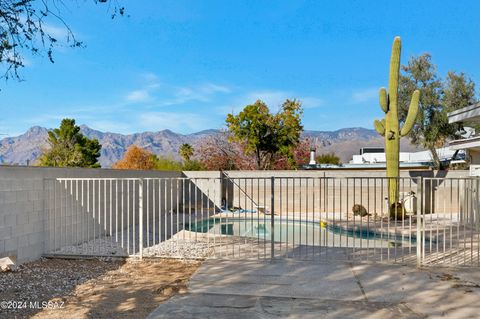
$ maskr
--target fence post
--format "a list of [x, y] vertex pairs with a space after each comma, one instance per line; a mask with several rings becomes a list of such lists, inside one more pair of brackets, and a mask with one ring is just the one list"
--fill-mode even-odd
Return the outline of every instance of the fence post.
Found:
[[274, 211], [275, 207], [274, 206], [275, 194], [274, 196], [275, 177], [273, 176], [271, 176], [271, 209], [270, 213], [271, 219], [271, 258], [273, 261], [275, 252], [274, 249]]
[[143, 231], [144, 233], [143, 224], [143, 178], [139, 179], [139, 193], [138, 191], [139, 200], [138, 204], [139, 206], [139, 219], [140, 217], [139, 224], [139, 252], [141, 260], [143, 257]]
[[[424, 193], [423, 180], [423, 176], [421, 176], [420, 179], [420, 189], [419, 193], [420, 197], [420, 205], [417, 205], [417, 210], [416, 214], [417, 224], [416, 247], [416, 260], [417, 267], [420, 267], [422, 263], [422, 251], [423, 247], [422, 230], [423, 225], [422, 214], [423, 210], [424, 198], [425, 194]], [[417, 182], [418, 184], [418, 179]]]

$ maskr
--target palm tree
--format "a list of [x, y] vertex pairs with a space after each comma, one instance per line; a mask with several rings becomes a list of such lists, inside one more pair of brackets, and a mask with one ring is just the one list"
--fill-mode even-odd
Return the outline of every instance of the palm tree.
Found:
[[190, 161], [190, 157], [193, 155], [194, 151], [193, 147], [189, 144], [187, 143], [185, 143], [181, 145], [179, 151], [179, 155], [183, 158], [184, 162], [186, 162]]

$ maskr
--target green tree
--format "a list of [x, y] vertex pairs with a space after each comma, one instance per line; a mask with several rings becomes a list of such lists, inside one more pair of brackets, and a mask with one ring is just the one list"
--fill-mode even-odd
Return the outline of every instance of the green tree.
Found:
[[196, 171], [205, 170], [205, 169], [201, 162], [197, 160], [190, 160], [186, 162], [185, 162], [182, 167], [182, 170], [187, 171]]
[[81, 167], [96, 168], [100, 167], [99, 161], [101, 146], [97, 139], [90, 139], [84, 136], [80, 131], [80, 127], [75, 124], [75, 120], [71, 119], [62, 119], [60, 127], [48, 132], [48, 141], [50, 148], [43, 153], [39, 159], [39, 165], [42, 166], [65, 167]]
[[446, 80], [443, 86], [443, 103], [447, 111], [450, 112], [457, 109], [469, 106], [476, 103], [475, 83], [462, 72], [458, 74], [452, 71], [448, 72]]
[[316, 157], [316, 162], [319, 164], [327, 164], [340, 165], [341, 163], [340, 157], [339, 157], [333, 152], [329, 153], [321, 154], [320, 155]]
[[455, 133], [460, 127], [456, 124], [449, 124], [447, 113], [454, 110], [473, 104], [475, 101], [475, 87], [473, 81], [467, 78], [463, 73], [457, 74], [453, 72], [448, 73], [445, 83], [439, 78], [436, 71], [436, 66], [432, 63], [430, 54], [424, 54], [417, 57], [412, 57], [406, 66], [402, 66], [403, 73], [400, 77], [399, 98], [400, 119], [404, 121], [406, 117], [410, 101], [410, 97], [416, 89], [420, 90], [420, 95], [419, 110], [416, 122], [409, 136], [413, 144], [421, 146], [431, 151], [433, 159], [434, 168], [438, 169], [442, 168], [441, 163], [435, 148], [443, 147], [448, 139], [453, 138]]
[[296, 100], [287, 100], [282, 104], [281, 109], [278, 113], [272, 114], [267, 105], [258, 99], [254, 104], [248, 105], [237, 115], [228, 114], [226, 121], [229, 130], [232, 134], [232, 139], [239, 142], [244, 143], [246, 152], [255, 155], [256, 169], [271, 169], [275, 159], [275, 155], [280, 154], [293, 159], [293, 150], [300, 140], [300, 136], [303, 129], [301, 122], [301, 118], [303, 111], [300, 102]]
[[155, 165], [154, 169], [158, 170], [171, 171], [181, 171], [182, 169], [182, 163], [173, 159], [173, 158], [161, 156], [156, 157], [155, 155]]
[[179, 155], [183, 158], [184, 162], [189, 162], [192, 155], [193, 155], [194, 151], [193, 147], [189, 144], [187, 143], [185, 143], [181, 145], [179, 149]]

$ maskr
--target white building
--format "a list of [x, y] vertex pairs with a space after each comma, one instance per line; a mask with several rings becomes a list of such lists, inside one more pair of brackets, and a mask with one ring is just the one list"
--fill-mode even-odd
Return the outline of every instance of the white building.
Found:
[[[430, 151], [421, 151], [419, 152], [400, 152], [400, 158], [399, 156], [400, 165], [401, 163], [413, 165], [415, 164], [422, 165], [429, 165], [433, 160], [432, 156]], [[353, 157], [349, 164], [371, 164], [386, 163], [386, 157], [385, 152], [361, 152], [362, 154], [357, 155], [353, 155]], [[447, 147], [437, 149], [437, 153], [439, 156], [441, 161], [447, 161], [451, 160], [454, 155], [458, 152]]]
[[[470, 175], [480, 176], [480, 136], [475, 135], [475, 130], [468, 130], [466, 127], [464, 134], [462, 134], [462, 138], [449, 143], [450, 150], [465, 150], [466, 154], [466, 158], [470, 163]], [[449, 113], [448, 114], [449, 123], [461, 123], [466, 126], [474, 126], [480, 124], [480, 102], [475, 104]]]

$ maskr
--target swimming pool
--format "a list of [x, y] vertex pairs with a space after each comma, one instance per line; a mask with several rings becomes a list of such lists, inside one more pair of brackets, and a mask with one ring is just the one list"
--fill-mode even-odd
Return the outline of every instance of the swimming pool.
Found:
[[[413, 247], [416, 243], [416, 238], [411, 235], [403, 235], [389, 233], [385, 231], [372, 230], [365, 227], [354, 229], [348, 229], [340, 226], [324, 223], [309, 221], [288, 220], [275, 218], [273, 233], [275, 242], [282, 242], [297, 245], [305, 245], [335, 247], [373, 247], [383, 248], [392, 247]], [[259, 240], [270, 240], [272, 232], [269, 216], [265, 218], [248, 218], [244, 219], [234, 218], [212, 218], [200, 220], [187, 225], [185, 229], [199, 233], [205, 233], [213, 235], [227, 235], [252, 238], [256, 238]]]

